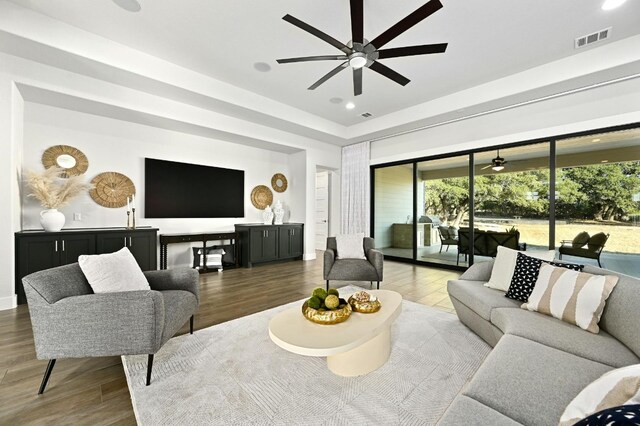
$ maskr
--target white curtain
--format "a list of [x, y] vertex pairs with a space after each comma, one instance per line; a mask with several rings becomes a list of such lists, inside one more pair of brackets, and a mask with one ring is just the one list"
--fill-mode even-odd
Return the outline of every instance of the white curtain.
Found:
[[364, 142], [358, 144], [347, 146], [342, 149], [341, 197], [342, 223], [341, 230], [343, 234], [364, 233], [366, 237], [370, 235], [370, 151], [369, 142]]

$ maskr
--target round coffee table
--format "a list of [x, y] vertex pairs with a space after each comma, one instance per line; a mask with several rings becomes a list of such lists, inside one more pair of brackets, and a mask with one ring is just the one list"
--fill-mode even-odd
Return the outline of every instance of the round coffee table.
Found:
[[[342, 323], [331, 325], [316, 324], [303, 317], [300, 306], [281, 312], [272, 318], [269, 324], [269, 335], [274, 343], [286, 350], [300, 355], [326, 357], [329, 370], [339, 376], [357, 376], [369, 373], [384, 365], [389, 358], [391, 347], [391, 325], [401, 312], [402, 297], [399, 293], [387, 290], [372, 290], [368, 292], [380, 300], [382, 307], [378, 312], [371, 314], [353, 312], [348, 320]], [[350, 295], [340, 295], [346, 300]]]

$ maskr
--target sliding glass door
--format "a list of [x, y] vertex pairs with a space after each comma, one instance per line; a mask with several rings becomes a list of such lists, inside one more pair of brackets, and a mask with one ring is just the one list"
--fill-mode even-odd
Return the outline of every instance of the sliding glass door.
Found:
[[[557, 141], [557, 182], [556, 232], [558, 248], [563, 244], [569, 248], [563, 258], [572, 262], [597, 264], [598, 258], [603, 267], [634, 276], [640, 276], [640, 128], [623, 131], [604, 133]], [[577, 234], [583, 234], [584, 242], [576, 240]], [[602, 246], [596, 244], [600, 238]]]
[[416, 192], [417, 196], [416, 210], [418, 241], [417, 260], [441, 264], [466, 266], [468, 257], [459, 251], [459, 231], [468, 226], [469, 208], [469, 155], [453, 157], [419, 162], [417, 166]]
[[496, 255], [496, 246], [501, 245], [520, 250], [549, 250], [549, 208], [550, 180], [549, 165], [550, 142], [535, 144], [483, 152], [475, 154], [474, 174], [474, 222], [476, 247], [474, 261], [479, 262], [489, 260]]
[[374, 171], [374, 227], [373, 232], [376, 242], [376, 247], [382, 250], [385, 256], [413, 259], [414, 237], [413, 192], [414, 171], [413, 164], [401, 165], [381, 168]]

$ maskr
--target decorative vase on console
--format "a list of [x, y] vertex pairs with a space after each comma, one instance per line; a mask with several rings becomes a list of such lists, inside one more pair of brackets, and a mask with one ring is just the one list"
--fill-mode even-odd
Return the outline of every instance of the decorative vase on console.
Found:
[[267, 206], [264, 210], [262, 214], [263, 218], [263, 223], [266, 225], [271, 225], [273, 221], [274, 215], [272, 211], [270, 206]]
[[92, 184], [86, 184], [80, 176], [72, 176], [65, 178], [66, 174], [64, 169], [57, 167], [51, 167], [40, 173], [31, 171], [27, 172], [26, 182], [32, 192], [28, 196], [37, 199], [45, 209], [40, 214], [40, 222], [45, 231], [50, 232], [56, 232], [61, 230], [65, 223], [65, 216], [57, 209], [68, 204], [74, 197], [92, 188]]
[[282, 203], [278, 200], [275, 205], [273, 212], [275, 216], [275, 220], [274, 223], [276, 225], [282, 225], [285, 212], [283, 208]]

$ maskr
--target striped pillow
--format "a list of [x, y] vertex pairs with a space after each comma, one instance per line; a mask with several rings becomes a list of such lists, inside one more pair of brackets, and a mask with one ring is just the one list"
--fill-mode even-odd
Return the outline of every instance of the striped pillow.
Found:
[[603, 312], [606, 300], [617, 283], [619, 277], [603, 275], [594, 275], [577, 271], [560, 268], [545, 264], [541, 266], [537, 280], [527, 303], [523, 304], [522, 308], [546, 314], [575, 325], [593, 333], [599, 333], [598, 323]]
[[640, 404], [640, 364], [636, 364], [608, 372], [584, 388], [571, 402], [567, 407], [561, 417], [559, 426], [566, 426], [573, 425], [578, 421], [595, 413], [605, 409], [622, 405]]

